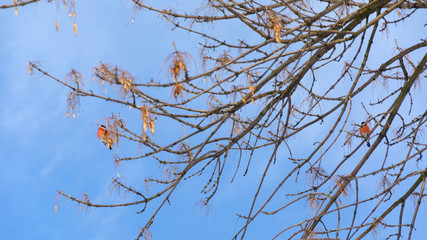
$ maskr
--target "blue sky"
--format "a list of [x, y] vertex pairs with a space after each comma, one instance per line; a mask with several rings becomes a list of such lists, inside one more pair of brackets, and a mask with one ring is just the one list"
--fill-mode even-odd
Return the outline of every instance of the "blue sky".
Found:
[[[99, 61], [122, 66], [140, 80], [157, 78], [167, 57], [173, 50], [172, 39], [181, 38], [186, 47], [177, 42], [177, 47], [195, 48], [196, 44], [191, 41], [186, 33], [170, 32], [168, 26], [155, 14], [145, 13], [136, 15], [135, 23], [131, 25], [132, 5], [122, 1], [103, 1], [102, 5], [94, 1], [79, 1], [77, 7], [77, 17], [78, 37], [74, 36], [71, 21], [61, 5], [57, 14], [55, 4], [37, 3], [20, 9], [16, 17], [13, 9], [0, 11], [0, 61], [1, 115], [0, 156], [2, 160], [0, 183], [2, 190], [0, 203], [2, 215], [0, 234], [5, 239], [132, 239], [138, 234], [138, 227], [145, 225], [145, 219], [136, 213], [141, 207], [79, 210], [76, 204], [62, 198], [57, 202], [58, 213], [53, 212], [58, 189], [79, 198], [85, 190], [94, 202], [111, 203], [122, 198], [110, 193], [109, 185], [118, 172], [130, 182], [139, 182], [142, 188], [144, 177], [155, 175], [149, 172], [150, 166], [140, 162], [130, 162], [123, 168], [115, 169], [112, 159], [114, 152], [107, 150], [96, 137], [97, 121], [113, 112], [123, 111], [130, 116], [139, 118], [139, 114], [133, 114], [125, 108], [112, 104], [105, 104], [101, 101], [87, 98], [81, 100], [80, 115], [75, 119], [66, 117], [66, 95], [68, 90], [55, 82], [36, 74], [32, 76], [25, 70], [29, 61], [37, 61], [50, 73], [62, 79], [73, 68], [82, 72], [88, 87], [99, 89], [91, 80], [91, 68], [99, 65]], [[197, 209], [198, 191], [187, 201], [173, 202], [174, 207], [168, 207], [160, 213], [152, 229], [155, 239], [165, 239], [178, 235], [188, 239], [197, 239], [201, 235], [219, 237], [217, 229], [206, 230], [205, 225], [215, 221], [222, 229], [235, 224], [236, 218], [232, 217], [230, 222], [222, 221], [224, 213], [217, 211], [207, 217]], [[137, 151], [134, 145], [127, 148], [124, 144], [120, 151], [135, 155]], [[185, 189], [191, 189], [190, 185], [174, 194], [186, 198]], [[204, 231], [187, 231], [189, 222], [196, 230], [199, 225]], [[230, 228], [219, 235], [230, 236], [234, 228]], [[59, 34], [55, 29], [56, 14], [59, 22]], [[157, 165], [150, 168], [154, 171], [158, 171]], [[158, 127], [159, 138], [163, 130]], [[165, 133], [172, 132], [168, 128]]]
[[[55, 4], [39, 3], [20, 8], [18, 15], [14, 15], [14, 9], [0, 10], [0, 133], [0, 166], [0, 211], [2, 213], [0, 235], [6, 239], [133, 239], [138, 233], [138, 228], [145, 224], [146, 219], [136, 213], [142, 206], [110, 209], [91, 209], [80, 211], [76, 204], [63, 198], [58, 201], [58, 213], [54, 212], [55, 198], [59, 189], [78, 198], [85, 190], [94, 202], [108, 204], [123, 198], [109, 193], [110, 181], [119, 173], [132, 186], [142, 189], [145, 176], [157, 176], [159, 167], [151, 162], [139, 161], [130, 162], [116, 169], [112, 160], [114, 152], [106, 149], [96, 137], [96, 122], [114, 112], [122, 112], [131, 125], [138, 125], [139, 114], [124, 107], [94, 99], [82, 98], [79, 116], [75, 119], [66, 117], [66, 98], [68, 90], [57, 83], [38, 74], [31, 76], [26, 70], [27, 61], [38, 61], [46, 71], [62, 79], [73, 68], [81, 72], [89, 88], [100, 89], [91, 79], [91, 68], [99, 65], [99, 61], [110, 63], [123, 67], [141, 81], [148, 81], [161, 75], [161, 71], [167, 57], [173, 50], [172, 40], [176, 42], [178, 49], [196, 53], [198, 42], [186, 33], [178, 31], [169, 32], [169, 26], [155, 14], [144, 11], [135, 15], [135, 23], [131, 24], [132, 6], [128, 1], [104, 0], [101, 5], [98, 1], [77, 1], [77, 17], [78, 37], [74, 36], [71, 20], [62, 6], [57, 10]], [[242, 199], [252, 199], [260, 175], [264, 166], [264, 162], [256, 162], [247, 177], [238, 179], [232, 184], [225, 184], [214, 200], [214, 208], [207, 217], [198, 207], [200, 183], [190, 180], [175, 192], [171, 200], [171, 206], [166, 206], [157, 217], [151, 230], [155, 239], [170, 239], [178, 236], [182, 239], [229, 239], [238, 230], [242, 220], [238, 220], [235, 213], [247, 214], [248, 206], [241, 204]], [[391, 31], [380, 35], [374, 54], [392, 55], [393, 35], [398, 34], [401, 47], [409, 46], [415, 37], [412, 37], [423, 23], [421, 14], [408, 20], [398, 33]], [[262, 224], [266, 216], [261, 216], [248, 232], [248, 239], [264, 239], [272, 237], [270, 232], [277, 232], [285, 227], [289, 216], [269, 216], [268, 224]], [[317, 134], [322, 135], [327, 131], [320, 126], [294, 140], [295, 152], [303, 157], [304, 149], [298, 146], [298, 142], [316, 139]], [[289, 165], [278, 163], [267, 182], [266, 192], [270, 191]], [[135, 144], [123, 142], [118, 153], [132, 156], [138, 153]], [[161, 139], [170, 134], [181, 134], [181, 129], [174, 129], [157, 127], [156, 138]], [[212, 29], [219, 36], [229, 36], [239, 33], [231, 26]], [[359, 103], [365, 99], [354, 99], [356, 124], [365, 116]], [[293, 208], [293, 218], [304, 218], [298, 214], [305, 206], [300, 204]], [[421, 103], [415, 111], [425, 111], [425, 98], [417, 98]], [[349, 149], [345, 148], [334, 153], [339, 156], [348, 153]], [[385, 149], [380, 149], [373, 157], [382, 158]], [[426, 230], [418, 229], [415, 236], [425, 236]], [[419, 215], [425, 219], [426, 212], [424, 205]], [[55, 29], [56, 15], [59, 23], [59, 34]], [[326, 167], [335, 165], [333, 161], [324, 163]], [[379, 162], [370, 162], [372, 167], [378, 167]], [[425, 97], [426, 87], [419, 90]], [[282, 151], [283, 158], [287, 158], [286, 151]], [[366, 183], [365, 188], [375, 187]], [[372, 88], [373, 95], [378, 90]], [[395, 149], [396, 155], [401, 149]], [[335, 155], [328, 155], [333, 160]]]

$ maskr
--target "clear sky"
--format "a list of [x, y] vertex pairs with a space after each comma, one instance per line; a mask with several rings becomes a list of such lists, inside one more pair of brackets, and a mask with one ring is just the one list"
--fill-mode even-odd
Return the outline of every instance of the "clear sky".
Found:
[[[115, 169], [112, 158], [116, 152], [107, 150], [96, 137], [96, 124], [102, 118], [121, 111], [127, 118], [138, 118], [139, 114], [124, 107], [94, 99], [82, 98], [79, 116], [75, 119], [66, 117], [66, 100], [68, 89], [39, 74], [31, 75], [25, 70], [29, 61], [38, 61], [46, 71], [62, 79], [73, 68], [81, 72], [89, 88], [99, 89], [91, 79], [91, 68], [99, 65], [99, 61], [117, 65], [132, 73], [140, 81], [148, 81], [161, 75], [161, 71], [167, 57], [173, 50], [172, 40], [176, 42], [177, 48], [196, 53], [198, 45], [196, 41], [186, 33], [178, 31], [171, 32], [169, 26], [155, 14], [144, 11], [135, 15], [135, 24], [131, 22], [133, 14], [132, 5], [127, 1], [106, 0], [102, 1], [77, 1], [77, 17], [78, 37], [74, 36], [71, 21], [62, 5], [57, 9], [55, 4], [48, 4], [44, 1], [21, 8], [15, 17], [14, 9], [0, 10], [0, 189], [0, 239], [133, 239], [138, 233], [138, 228], [145, 224], [146, 219], [136, 213], [142, 206], [124, 208], [80, 210], [76, 204], [63, 198], [57, 200], [58, 212], [54, 213], [55, 199], [58, 189], [77, 197], [86, 191], [94, 202], [106, 204], [122, 199], [110, 193], [109, 188], [112, 178], [119, 173], [137, 188], [143, 188], [144, 177], [156, 175], [157, 165], [141, 161], [130, 162]], [[258, 185], [257, 175], [262, 172], [246, 176], [244, 181], [237, 181], [231, 185], [225, 184], [214, 200], [214, 207], [208, 216], [197, 207], [200, 185], [191, 180], [175, 192], [170, 205], [164, 208], [156, 219], [151, 230], [155, 239], [229, 239], [241, 225], [235, 213], [247, 214], [248, 206], [241, 204], [242, 199], [252, 199], [253, 191], [242, 192], [235, 189], [252, 189]], [[255, 224], [249, 231], [249, 239], [268, 239], [264, 234], [272, 229], [274, 233], [286, 226], [287, 216], [272, 216], [268, 224]], [[410, 37], [423, 21], [421, 15], [413, 20], [409, 20], [405, 28], [398, 33], [392, 31], [382, 35], [379, 39], [392, 39], [394, 34], [401, 34], [408, 45], [412, 41]], [[123, 142], [118, 154], [137, 155], [137, 149], [134, 145]], [[158, 128], [156, 138], [162, 138], [171, 133], [178, 134], [181, 130]], [[391, 54], [393, 46], [377, 44], [376, 54]], [[278, 165], [271, 173], [271, 182], [279, 178], [281, 170], [286, 169], [286, 164]], [[230, 26], [215, 30], [218, 35], [234, 34], [236, 30]], [[359, 123], [365, 117], [360, 105], [355, 104], [360, 118], [353, 121]], [[416, 236], [427, 235], [426, 229], [417, 229]], [[59, 34], [55, 29], [56, 16], [59, 23]], [[425, 221], [426, 211], [424, 207], [420, 212]], [[295, 207], [294, 218], [298, 218], [298, 211], [302, 210]], [[301, 137], [309, 138], [316, 134], [312, 132]], [[425, 87], [420, 90], [422, 96], [427, 93]], [[295, 152], [304, 152], [295, 144]], [[320, 127], [316, 131], [323, 134], [324, 130]], [[339, 150], [340, 155], [349, 150]], [[424, 104], [417, 111], [423, 111]], [[307, 208], [301, 203], [300, 208]]]

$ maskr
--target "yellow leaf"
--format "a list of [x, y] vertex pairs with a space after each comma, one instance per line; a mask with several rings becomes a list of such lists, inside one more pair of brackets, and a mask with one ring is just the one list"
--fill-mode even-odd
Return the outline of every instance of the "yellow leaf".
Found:
[[17, 15], [18, 14], [17, 1], [18, 0], [14, 0], [15, 10], [15, 15]]
[[55, 204], [54, 209], [55, 213], [57, 213], [57, 206]]
[[76, 23], [73, 23], [73, 30], [76, 37], [77, 35], [77, 27]]
[[251, 91], [252, 95], [255, 89], [255, 87], [250, 85], [249, 86], [249, 90]]
[[152, 134], [154, 134], [155, 126], [154, 127], [154, 122], [151, 122], [149, 123]]
[[281, 43], [280, 37], [281, 33], [281, 28], [279, 24], [279, 21], [276, 15], [274, 14], [271, 15], [271, 20], [273, 25], [273, 29], [275, 37], [275, 39], [277, 43]]
[[129, 106], [129, 109], [132, 109], [132, 106]]
[[275, 36], [276, 34], [275, 40], [276, 38], [277, 43], [281, 43], [280, 36], [280, 35], [277, 31], [276, 33]]
[[76, 118], [76, 115], [74, 114], [72, 114], [73, 118]]
[[67, 117], [70, 117], [70, 113], [68, 112], [66, 113]]
[[132, 25], [134, 23], [134, 19], [132, 19], [131, 21]]

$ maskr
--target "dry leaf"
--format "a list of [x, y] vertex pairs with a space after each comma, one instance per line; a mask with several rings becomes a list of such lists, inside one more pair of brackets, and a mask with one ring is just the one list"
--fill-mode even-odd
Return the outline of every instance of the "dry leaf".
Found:
[[77, 35], [78, 31], [77, 33], [77, 27], [76, 23], [73, 23], [73, 30], [76, 37]]
[[154, 134], [155, 126], [154, 127], [154, 122], [152, 121], [150, 121], [149, 124], [152, 134]]
[[179, 84], [175, 84], [172, 89], [172, 94], [175, 99], [179, 98], [177, 97], [182, 97], [183, 95], [183, 86], [180, 82]]
[[17, 0], [12, 1], [14, 2], [15, 8], [15, 15], [18, 15]]

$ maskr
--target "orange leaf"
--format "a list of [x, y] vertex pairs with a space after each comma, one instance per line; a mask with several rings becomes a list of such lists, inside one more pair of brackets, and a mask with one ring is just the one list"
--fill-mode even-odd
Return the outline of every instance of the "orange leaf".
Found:
[[73, 30], [76, 37], [77, 35], [78, 31], [77, 33], [77, 27], [76, 23], [73, 23]]
[[59, 28], [58, 19], [56, 19], [55, 24], [56, 32], [59, 33]]

